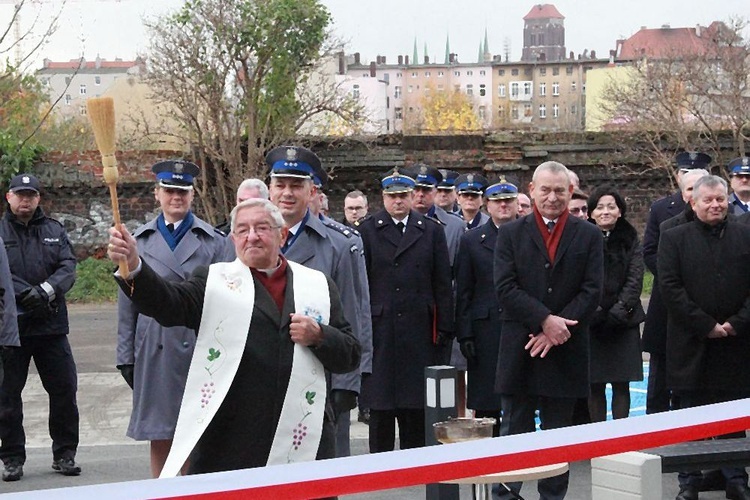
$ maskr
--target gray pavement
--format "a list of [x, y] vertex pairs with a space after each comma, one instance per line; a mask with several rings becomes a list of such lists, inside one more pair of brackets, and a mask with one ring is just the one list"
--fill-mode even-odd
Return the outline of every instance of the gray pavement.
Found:
[[[10, 483], [0, 482], [0, 494], [7, 493], [136, 480], [149, 478], [148, 446], [141, 442], [135, 442], [125, 436], [131, 405], [131, 392], [114, 367], [116, 338], [116, 307], [111, 304], [99, 305], [71, 305], [71, 343], [79, 371], [79, 405], [81, 417], [81, 440], [77, 460], [84, 470], [80, 477], [64, 477], [52, 471], [50, 441], [47, 429], [47, 397], [35, 372], [30, 377], [24, 393], [25, 426], [28, 445], [27, 458], [22, 481]], [[591, 499], [590, 468], [588, 461], [571, 463], [571, 478], [568, 499]], [[381, 499], [386, 500], [425, 498], [425, 486], [405, 488], [344, 496], [347, 500]], [[367, 426], [356, 421], [356, 412], [352, 413], [352, 454], [367, 454]], [[664, 474], [664, 499], [673, 499], [677, 493], [676, 474]], [[537, 498], [535, 483], [531, 482], [523, 487], [521, 494], [529, 498]], [[472, 498], [470, 487], [462, 484], [460, 491], [462, 500]], [[700, 495], [706, 499], [725, 498], [722, 491]], [[50, 493], [50, 495], [65, 494], [64, 490]]]

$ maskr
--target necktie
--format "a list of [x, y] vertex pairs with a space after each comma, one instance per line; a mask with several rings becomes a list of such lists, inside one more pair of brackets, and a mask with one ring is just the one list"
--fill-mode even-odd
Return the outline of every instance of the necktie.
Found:
[[553, 230], [555, 226], [555, 222], [553, 221], [548, 221], [546, 225], [549, 233], [551, 233]]
[[166, 226], [169, 232], [172, 233], [174, 232], [175, 227], [173, 223], [168, 223]]
[[399, 236], [401, 236], [403, 235], [405, 226], [403, 222], [398, 222], [396, 225], [397, 228], [399, 232]]
[[284, 255], [291, 245], [291, 243], [294, 238], [294, 234], [290, 231], [289, 231], [285, 242], [283, 246], [282, 244], [281, 251]]

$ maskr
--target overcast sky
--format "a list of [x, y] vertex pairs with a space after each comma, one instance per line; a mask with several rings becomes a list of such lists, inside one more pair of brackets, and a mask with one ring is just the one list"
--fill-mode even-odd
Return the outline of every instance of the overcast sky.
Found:
[[[535, 3], [514, 0], [322, 0], [332, 13], [334, 31], [348, 43], [347, 52], [361, 52], [363, 61], [374, 60], [377, 55], [384, 55], [393, 63], [400, 54], [411, 56], [416, 37], [420, 60], [426, 43], [431, 60], [443, 61], [446, 37], [450, 37], [450, 51], [458, 53], [460, 62], [475, 62], [480, 42], [487, 29], [490, 52], [503, 55], [508, 44], [512, 61], [521, 58], [523, 19]], [[638, 0], [616, 1], [604, 0], [558, 0], [553, 3], [565, 18], [567, 52], [582, 53], [585, 49], [596, 50], [598, 57], [606, 57], [609, 50], [615, 48], [615, 40], [632, 35], [642, 27], [656, 28], [668, 23], [673, 27], [690, 27], [732, 17], [750, 18], [750, 3], [746, 0]], [[97, 55], [110, 60], [115, 58], [132, 59], [147, 48], [142, 20], [144, 16], [154, 16], [179, 7], [183, 0], [69, 0], [60, 22], [60, 28], [50, 44], [44, 48], [35, 67], [39, 67], [44, 56], [57, 61], [79, 57], [82, 52], [87, 59], [94, 59]], [[4, 30], [12, 11], [12, 0], [0, 0], [0, 30]], [[47, 13], [60, 4], [60, 0], [42, 0], [41, 6]], [[23, 26], [28, 24], [36, 7], [32, 3], [27, 15], [22, 20]]]

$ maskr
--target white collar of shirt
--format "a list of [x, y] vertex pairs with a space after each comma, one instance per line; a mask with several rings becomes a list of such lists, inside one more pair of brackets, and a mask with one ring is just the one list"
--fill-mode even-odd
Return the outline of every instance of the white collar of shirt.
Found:
[[303, 219], [289, 229], [290, 234], [289, 235], [288, 237], [292, 237], [292, 236], [296, 235], [299, 230], [303, 220], [305, 219], [303, 217]]
[[[180, 220], [172, 223], [173, 225], [174, 230], [176, 230], [180, 225], [183, 221], [184, 220]], [[165, 225], [168, 224], [165, 220]]]
[[557, 219], [549, 219], [545, 217], [542, 216], [543, 220], [546, 226], [550, 221], [556, 224], [559, 218]]
[[402, 222], [405, 228], [407, 224], [409, 216], [407, 215], [404, 219], [400, 220], [396, 219], [397, 218], [392, 217], [394, 224], [399, 224], [397, 223]]

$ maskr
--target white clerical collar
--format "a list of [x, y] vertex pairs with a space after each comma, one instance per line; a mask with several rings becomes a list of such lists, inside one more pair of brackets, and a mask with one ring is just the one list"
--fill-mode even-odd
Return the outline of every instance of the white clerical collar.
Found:
[[266, 274], [267, 277], [269, 277], [281, 267], [282, 262], [281, 258], [277, 261], [278, 263], [275, 267], [266, 269], [255, 269], [259, 272]]
[[392, 217], [394, 224], [398, 224], [400, 222], [404, 224], [404, 228], [407, 225], [409, 216], [408, 214], [401, 220], [399, 220], [394, 217]]

